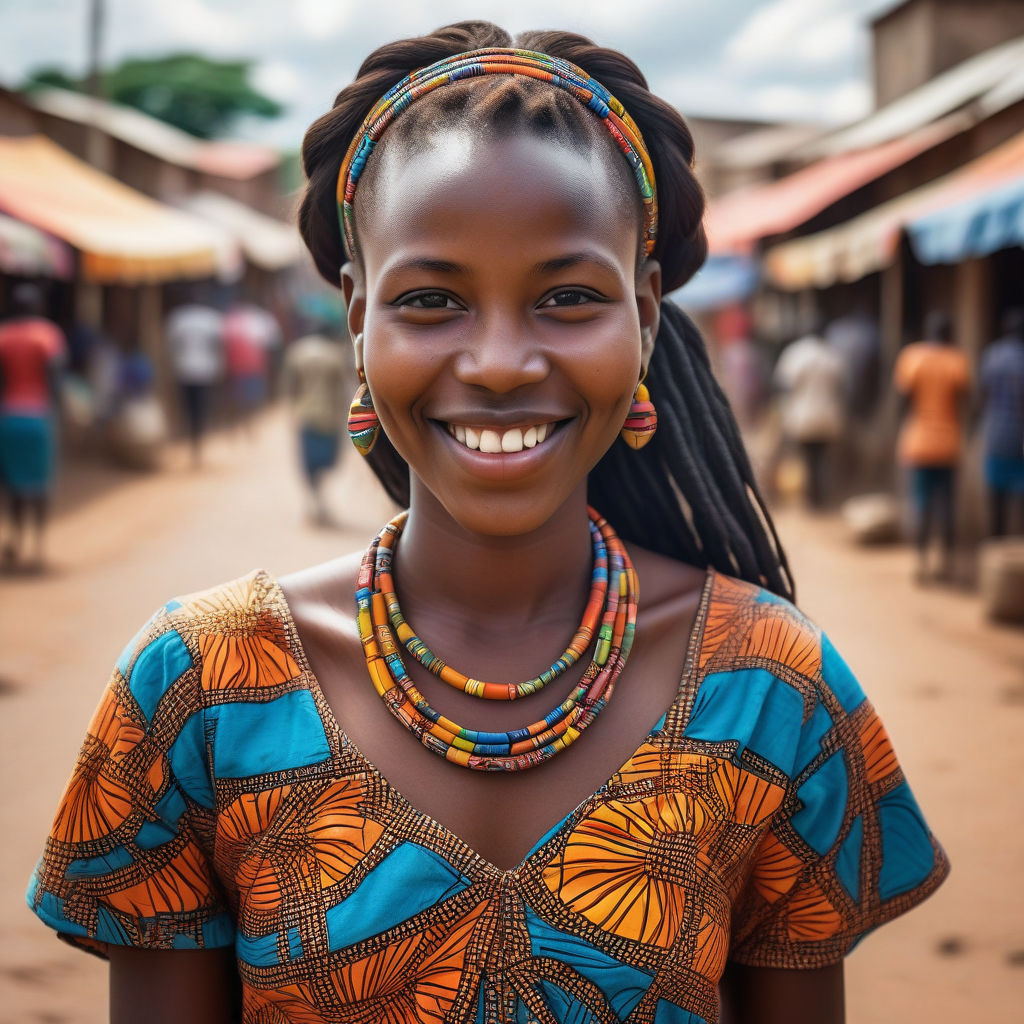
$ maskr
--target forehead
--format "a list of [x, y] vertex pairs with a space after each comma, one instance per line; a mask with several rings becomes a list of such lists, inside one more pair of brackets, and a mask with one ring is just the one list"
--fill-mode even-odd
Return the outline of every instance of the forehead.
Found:
[[[356, 234], [366, 270], [385, 263], [395, 247], [468, 247], [477, 252], [484, 245], [499, 242], [506, 248], [532, 252], [564, 245], [597, 244], [619, 253], [632, 269], [637, 260], [640, 226], [640, 206], [622, 157], [600, 145], [587, 149], [527, 133], [483, 135], [466, 130], [448, 129], [437, 132], [417, 148], [382, 147], [369, 190], [355, 199]], [[623, 161], [623, 169], [612, 164], [610, 157]]]

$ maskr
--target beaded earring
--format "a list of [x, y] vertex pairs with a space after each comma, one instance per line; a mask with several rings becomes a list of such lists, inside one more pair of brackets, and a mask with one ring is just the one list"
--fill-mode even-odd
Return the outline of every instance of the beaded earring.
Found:
[[650, 398], [648, 390], [641, 380], [637, 386], [633, 401], [620, 434], [621, 438], [634, 450], [642, 448], [651, 440], [657, 428], [657, 412]]
[[380, 424], [361, 368], [359, 374], [360, 384], [352, 401], [348, 418], [348, 431], [351, 441], [362, 456], [369, 455], [379, 434]]

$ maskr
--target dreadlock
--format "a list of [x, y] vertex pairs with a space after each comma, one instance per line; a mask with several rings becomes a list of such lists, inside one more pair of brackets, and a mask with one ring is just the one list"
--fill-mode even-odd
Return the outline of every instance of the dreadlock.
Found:
[[[728, 402], [713, 375], [704, 342], [691, 320], [673, 304], [663, 301], [647, 384], [659, 413], [659, 428], [650, 444], [639, 452], [615, 443], [588, 477], [589, 498], [622, 537], [649, 549], [697, 566], [711, 566], [793, 600], [794, 588], [788, 562], [757, 484]], [[653, 257], [660, 262], [665, 291], [678, 288], [694, 274], [706, 257], [703, 194], [693, 172], [693, 140], [680, 113], [650, 92], [643, 74], [627, 57], [578, 35], [561, 32], [530, 32], [515, 39], [488, 22], [461, 22], [424, 37], [402, 40], [378, 48], [364, 61], [354, 82], [339, 94], [332, 109], [311, 126], [303, 143], [303, 161], [308, 183], [299, 211], [299, 227], [321, 275], [335, 287], [347, 255], [338, 223], [336, 184], [342, 158], [370, 108], [390, 87], [416, 69], [469, 50], [512, 45], [560, 57], [584, 69], [622, 102], [644, 135], [659, 187], [659, 229]], [[471, 79], [433, 92], [408, 108], [381, 140], [388, 147], [417, 147], [439, 130], [457, 125], [477, 131], [526, 130], [586, 149], [604, 145], [617, 182], [640, 210], [635, 185], [596, 117], [573, 98], [545, 84], [518, 76]], [[390, 496], [402, 506], [409, 503], [409, 468], [382, 432], [367, 460]], [[360, 191], [361, 202], [373, 201], [372, 159]]]

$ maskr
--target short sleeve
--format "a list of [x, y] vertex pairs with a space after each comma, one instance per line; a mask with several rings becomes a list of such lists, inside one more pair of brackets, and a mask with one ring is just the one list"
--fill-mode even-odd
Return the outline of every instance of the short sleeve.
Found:
[[65, 939], [102, 955], [110, 944], [158, 949], [220, 947], [234, 943], [234, 927], [212, 867], [213, 799], [206, 763], [199, 666], [182, 634], [172, 626], [171, 605], [156, 614], [120, 657], [92, 720], [27, 893], [30, 908]]
[[752, 966], [787, 968], [817, 968], [839, 962], [865, 933], [915, 906], [937, 888], [950, 869], [944, 851], [929, 831], [898, 762], [885, 729], [854, 676], [824, 635], [821, 642], [821, 666], [814, 703], [805, 715], [796, 748], [796, 758], [787, 796], [755, 852], [751, 873], [733, 912], [731, 959]]

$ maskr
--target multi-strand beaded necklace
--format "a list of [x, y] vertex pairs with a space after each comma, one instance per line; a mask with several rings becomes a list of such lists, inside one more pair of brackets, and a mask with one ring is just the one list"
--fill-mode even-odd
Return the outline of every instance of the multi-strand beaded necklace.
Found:
[[[357, 623], [369, 672], [375, 688], [393, 715], [431, 751], [459, 765], [478, 770], [518, 770], [539, 764], [572, 744], [606, 705], [629, 654], [634, 637], [638, 589], [636, 575], [622, 542], [601, 515], [589, 508], [593, 561], [591, 590], [581, 625], [563, 654], [542, 674], [521, 683], [491, 683], [468, 677], [449, 666], [426, 646], [402, 616], [392, 578], [393, 553], [409, 513], [403, 512], [384, 527], [364, 556], [356, 589]], [[544, 718], [524, 727], [504, 732], [487, 732], [461, 727], [435, 710], [418, 690], [407, 672], [399, 649], [402, 645], [421, 666], [452, 686], [476, 698], [511, 701], [537, 692], [577, 662], [593, 644], [594, 652], [590, 663], [573, 691]]]

